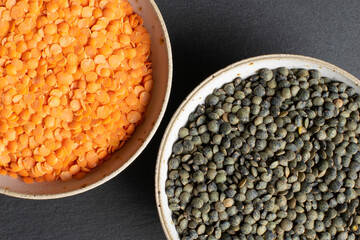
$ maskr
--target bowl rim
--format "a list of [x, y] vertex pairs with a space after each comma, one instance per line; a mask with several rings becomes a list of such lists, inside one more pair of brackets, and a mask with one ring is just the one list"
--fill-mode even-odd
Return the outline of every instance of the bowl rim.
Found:
[[172, 50], [169, 36], [167, 28], [165, 22], [161, 13], [157, 5], [154, 0], [148, 0], [152, 7], [155, 13], [159, 20], [165, 43], [167, 49], [167, 53], [168, 63], [167, 62], [168, 74], [167, 79], [168, 79], [166, 91], [162, 107], [157, 119], [148, 135], [145, 140], [140, 147], [122, 166], [100, 180], [78, 189], [66, 192], [61, 193], [49, 194], [37, 194], [21, 193], [5, 189], [0, 189], [0, 193], [8, 196], [26, 199], [37, 200], [42, 200], [55, 199], [67, 197], [82, 193], [95, 188], [99, 186], [108, 181], [116, 176], [128, 167], [140, 154], [147, 146], [155, 134], [158, 129], [163, 118], [169, 101], [172, 84], [173, 71], [173, 67]]
[[167, 219], [163, 210], [161, 198], [162, 195], [165, 194], [165, 190], [160, 188], [160, 170], [162, 165], [167, 164], [168, 160], [163, 163], [161, 160], [165, 150], [164, 147], [166, 142], [169, 137], [170, 130], [174, 127], [175, 122], [182, 110], [191, 100], [197, 92], [210, 82], [215, 78], [224, 73], [228, 71], [241, 65], [244, 65], [263, 60], [278, 60], [283, 59], [300, 60], [304, 62], [312, 63], [332, 70], [340, 74], [349, 79], [358, 85], [360, 82], [360, 80], [351, 74], [341, 68], [334, 65], [325, 61], [312, 57], [302, 55], [292, 54], [267, 54], [244, 59], [229, 65], [226, 67], [219, 70], [213, 74], [208, 77], [204, 80], [192, 90], [182, 102], [174, 113], [168, 124], [166, 128], [162, 139], [160, 145], [157, 157], [155, 172], [155, 189], [156, 205], [161, 224], [164, 232], [167, 239], [174, 240], [173, 236], [170, 233], [169, 226], [170, 224]]

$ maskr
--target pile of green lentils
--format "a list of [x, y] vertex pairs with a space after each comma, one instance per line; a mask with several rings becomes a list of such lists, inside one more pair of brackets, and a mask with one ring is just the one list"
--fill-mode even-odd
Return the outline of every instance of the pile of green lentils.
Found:
[[360, 156], [359, 147], [360, 129], [359, 114], [360, 98], [354, 89], [345, 84], [321, 76], [318, 70], [288, 69], [283, 67], [274, 70], [262, 69], [258, 73], [244, 80], [236, 78], [207, 96], [204, 104], [197, 106], [196, 110], [189, 115], [187, 125], [178, 131], [179, 138], [173, 146], [171, 158], [168, 163], [168, 178], [166, 182], [166, 191], [173, 221], [181, 240], [199, 239], [204, 240], [226, 239], [257, 240], [291, 239], [350, 240], [360, 239], [360, 209], [359, 205], [360, 187]]

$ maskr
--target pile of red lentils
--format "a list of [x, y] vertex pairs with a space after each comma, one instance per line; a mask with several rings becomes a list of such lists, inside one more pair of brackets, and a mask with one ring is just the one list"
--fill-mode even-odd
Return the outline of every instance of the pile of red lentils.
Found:
[[78, 179], [83, 178], [87, 172], [99, 165], [128, 140], [134, 131], [136, 126], [141, 123], [153, 85], [150, 56], [150, 36], [144, 27], [142, 18], [135, 14], [129, 3], [125, 0], [0, 0], [0, 170], [0, 174], [9, 175], [15, 178], [19, 176], [27, 183], [47, 181]]

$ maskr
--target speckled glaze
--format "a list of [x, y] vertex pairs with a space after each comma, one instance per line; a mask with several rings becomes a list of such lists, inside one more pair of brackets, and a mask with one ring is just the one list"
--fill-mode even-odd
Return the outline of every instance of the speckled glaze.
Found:
[[171, 155], [173, 143], [178, 139], [178, 129], [186, 124], [189, 114], [194, 111], [197, 105], [204, 103], [205, 97], [211, 93], [214, 88], [219, 88], [225, 83], [232, 81], [235, 77], [239, 76], [243, 79], [255, 74], [258, 69], [265, 68], [274, 69], [280, 67], [295, 68], [318, 69], [321, 73], [324, 76], [344, 82], [353, 87], [360, 93], [360, 87], [359, 89], [360, 80], [343, 70], [331, 64], [314, 58], [297, 55], [280, 54], [276, 55], [267, 55], [246, 59], [233, 64], [217, 72], [206, 79], [191, 92], [178, 108], [167, 127], [160, 146], [158, 155], [155, 176], [155, 191], [158, 211], [163, 229], [167, 239], [176, 240], [180, 239], [171, 217], [171, 210], [169, 209], [168, 202], [165, 190], [165, 182], [167, 178], [168, 166], [168, 160]]
[[172, 76], [172, 56], [170, 42], [165, 24], [158, 8], [153, 0], [128, 0], [136, 13], [142, 17], [145, 25], [151, 36], [151, 55], [153, 71], [154, 87], [152, 91], [152, 98], [146, 112], [144, 121], [141, 125], [137, 127], [135, 132], [131, 139], [124, 145], [124, 147], [115, 153], [110, 160], [104, 162], [102, 166], [95, 169], [84, 178], [80, 180], [73, 180], [66, 182], [59, 181], [28, 184], [23, 183], [20, 179], [16, 179], [6, 176], [0, 176], [0, 193], [15, 197], [31, 199], [52, 199], [66, 197], [81, 193], [96, 187], [104, 183], [117, 175], [133, 162], [136, 158], [145, 148], [155, 133], [163, 117], [169, 98], [171, 88]]

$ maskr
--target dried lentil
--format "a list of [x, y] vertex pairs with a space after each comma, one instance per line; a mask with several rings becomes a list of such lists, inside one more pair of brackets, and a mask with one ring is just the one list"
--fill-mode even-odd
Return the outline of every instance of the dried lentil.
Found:
[[[188, 124], [179, 130], [179, 139], [173, 146], [173, 152], [170, 159], [167, 192], [173, 219], [181, 239], [356, 239], [360, 238], [360, 209], [359, 205], [360, 183], [359, 179], [360, 167], [359, 141], [360, 137], [359, 97], [353, 89], [345, 84], [320, 76], [319, 70], [289, 69], [283, 67], [275, 70], [261, 69], [259, 73], [245, 80], [238, 78], [207, 96], [204, 104], [198, 106], [194, 112], [190, 114]], [[175, 187], [183, 187], [178, 196], [172, 192]], [[191, 218], [190, 224], [180, 219]]]
[[[75, 178], [81, 178], [94, 167], [98, 166], [129, 139], [135, 128], [141, 122], [150, 99], [150, 93], [153, 86], [151, 63], [149, 59], [150, 49], [150, 36], [144, 27], [142, 18], [134, 13], [129, 3], [123, 0], [62, 1], [64, 0], [4, 1], [0, 0], [0, 78], [1, 103], [0, 116], [0, 156], [0, 170], [2, 174], [8, 173], [12, 177], [21, 176], [26, 183], [46, 181], [53, 181], [60, 178], [65, 181]], [[172, 209], [181, 209], [176, 204]]]

